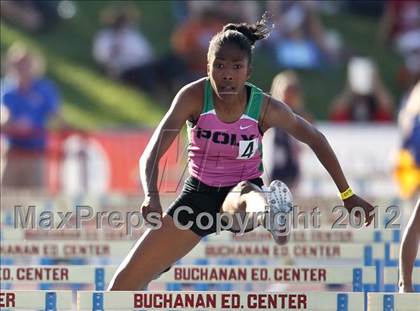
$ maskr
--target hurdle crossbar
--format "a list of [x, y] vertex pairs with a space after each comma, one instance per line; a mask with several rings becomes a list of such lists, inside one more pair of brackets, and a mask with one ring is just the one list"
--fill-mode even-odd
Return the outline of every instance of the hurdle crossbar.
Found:
[[[237, 258], [286, 259], [290, 258], [301, 259], [337, 260], [337, 259], [360, 260], [365, 261], [365, 265], [369, 265], [369, 261], [384, 258], [384, 245], [379, 243], [370, 243], [366, 244], [360, 243], [349, 244], [333, 243], [290, 243], [281, 246], [271, 242], [237, 242], [221, 241], [219, 242], [203, 242], [197, 245], [185, 258], [195, 259], [198, 258], [216, 259], [227, 258]], [[0, 255], [5, 258], [9, 257], [16, 258], [31, 258], [36, 257], [59, 258], [88, 258], [93, 256], [111, 258], [124, 257], [134, 245], [133, 241], [105, 241], [101, 242], [91, 241], [7, 241], [1, 243], [0, 250]], [[368, 256], [370, 260], [366, 259]]]
[[[155, 282], [187, 283], [291, 283], [353, 284], [353, 291], [362, 291], [364, 284], [376, 284], [376, 271], [374, 267], [329, 267], [325, 266], [303, 267], [263, 265], [256, 266], [208, 265], [176, 265], [167, 272], [161, 275]], [[41, 266], [0, 266], [0, 279], [2, 283], [21, 284], [35, 283], [70, 284], [94, 284], [97, 290], [103, 290], [105, 285], [109, 283], [116, 270], [117, 266], [106, 266], [100, 267], [81, 265], [45, 265]]]
[[419, 310], [420, 302], [420, 293], [402, 293], [404, 294], [396, 293], [368, 293], [367, 304], [367, 311], [390, 311], [394, 310], [409, 311], [415, 311]]
[[[69, 229], [50, 230], [36, 229], [28, 229], [4, 227], [0, 232], [0, 240], [5, 241], [30, 240], [44, 240], [48, 239], [53, 240], [83, 240], [90, 241], [94, 240], [99, 241], [124, 240], [137, 240], [144, 230], [135, 230], [132, 234], [127, 235], [124, 230], [91, 230]], [[368, 229], [360, 230], [353, 229], [341, 230], [327, 230], [323, 229], [315, 230], [309, 230], [298, 229], [290, 232], [289, 242], [300, 243], [304, 242], [309, 243], [329, 242], [352, 243], [395, 242], [399, 242], [400, 238], [400, 231], [383, 229], [373, 230]], [[271, 233], [264, 229], [258, 228], [243, 235], [235, 234], [225, 231], [220, 234], [212, 235], [206, 238], [209, 241], [238, 241], [259, 242], [272, 241], [272, 237]]]
[[348, 310], [361, 311], [364, 307], [364, 298], [363, 293], [316, 292], [301, 293], [249, 292], [217, 292], [213, 291], [203, 292], [187, 292], [183, 291], [161, 292], [104, 292], [78, 291], [78, 310], [122, 310], [145, 309], [161, 310], [165, 309], [196, 310], [207, 310], [211, 309], [215, 310], [228, 309], [253, 310], [257, 309], [290, 310], [337, 310], [341, 311]]
[[34, 291], [24, 290], [0, 290], [0, 308], [6, 308], [10, 310], [19, 310], [23, 309], [28, 310], [73, 310], [72, 301], [72, 291], [40, 291], [32, 290]]
[[[396, 267], [384, 267], [384, 290], [387, 291], [396, 291], [398, 287], [399, 275], [399, 269]], [[420, 269], [419, 267], [415, 267], [413, 268], [412, 277], [412, 283], [414, 288], [420, 288]]]

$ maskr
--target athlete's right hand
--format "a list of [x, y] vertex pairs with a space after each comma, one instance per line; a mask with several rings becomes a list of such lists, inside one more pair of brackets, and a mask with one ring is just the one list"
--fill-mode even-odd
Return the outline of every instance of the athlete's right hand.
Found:
[[146, 195], [143, 204], [141, 205], [141, 209], [142, 215], [147, 224], [154, 228], [160, 227], [159, 224], [161, 224], [162, 214], [162, 207], [160, 202], [159, 195], [158, 195], [152, 194], [154, 195]]

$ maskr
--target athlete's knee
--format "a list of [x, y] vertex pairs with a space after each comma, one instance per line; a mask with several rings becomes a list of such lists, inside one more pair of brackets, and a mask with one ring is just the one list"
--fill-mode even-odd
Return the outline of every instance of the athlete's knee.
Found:
[[235, 186], [233, 190], [239, 192], [240, 195], [245, 194], [255, 189], [253, 184], [251, 182], [247, 181], [241, 181]]
[[246, 199], [245, 195], [254, 189], [253, 184], [248, 181], [240, 181], [237, 185], [233, 187], [223, 204], [223, 211], [233, 214], [234, 213], [240, 213], [246, 211]]
[[235, 212], [246, 212], [247, 206], [246, 194], [254, 190], [253, 185], [253, 184], [247, 181], [242, 181], [236, 185], [234, 189], [235, 192], [236, 190], [237, 195], [235, 207]]

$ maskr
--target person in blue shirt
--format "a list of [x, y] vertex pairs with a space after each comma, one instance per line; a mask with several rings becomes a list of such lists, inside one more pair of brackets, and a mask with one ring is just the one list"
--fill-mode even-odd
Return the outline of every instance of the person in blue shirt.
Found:
[[399, 186], [401, 197], [405, 199], [414, 198], [420, 194], [420, 82], [418, 82], [411, 91], [411, 93], [399, 114], [399, 124], [402, 134], [402, 144], [398, 156], [396, 166], [394, 169], [394, 176], [396, 179]]
[[45, 155], [47, 144], [47, 125], [52, 118], [62, 119], [59, 113], [60, 100], [58, 91], [54, 83], [43, 76], [43, 62], [40, 56], [32, 52], [20, 43], [16, 43], [11, 46], [6, 55], [7, 73], [5, 78], [2, 82], [1, 99], [2, 112], [6, 114], [8, 118], [3, 118], [1, 128], [6, 141], [7, 150], [6, 155], [6, 162], [2, 178], [2, 186], [9, 188], [42, 189], [44, 185]]

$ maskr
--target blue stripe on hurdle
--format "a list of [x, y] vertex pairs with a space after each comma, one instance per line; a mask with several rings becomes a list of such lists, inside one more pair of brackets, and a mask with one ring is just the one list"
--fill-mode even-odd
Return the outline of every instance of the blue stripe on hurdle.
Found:
[[6, 213], [3, 219], [5, 219], [5, 223], [3, 223], [7, 226], [14, 226], [14, 218], [12, 212], [6, 212]]
[[390, 248], [391, 250], [390, 244], [391, 243], [387, 242], [385, 244], [385, 254], [384, 258], [385, 262], [385, 266], [389, 267], [393, 267], [398, 266], [398, 260], [394, 260], [390, 258]]
[[360, 268], [354, 268], [353, 271], [353, 292], [362, 292], [363, 290], [363, 278], [362, 269]]
[[399, 229], [395, 229], [394, 231], [393, 229], [393, 242], [400, 242], [401, 236], [401, 231]]
[[[175, 282], [171, 283], [167, 283], [166, 286], [166, 290], [171, 291], [178, 291], [182, 290], [182, 284], [178, 283], [174, 283]], [[178, 260], [178, 261], [173, 264], [173, 265], [177, 265], [182, 263], [182, 260]]]
[[338, 294], [337, 295], [337, 311], [348, 311], [348, 294], [342, 293]]
[[[248, 266], [252, 266], [256, 264], [255, 263], [253, 259], [249, 258], [244, 261], [244, 264]], [[251, 282], [247, 282], [245, 285], [245, 290], [248, 291], [252, 291], [253, 289], [253, 283]]]
[[373, 257], [372, 246], [370, 245], [366, 245], [364, 248], [364, 265], [367, 266], [372, 266], [373, 264]]
[[95, 268], [95, 290], [101, 291], [104, 290], [105, 286], [105, 273], [104, 268]]
[[[222, 259], [218, 260], [218, 264], [235, 266], [236, 265], [237, 265], [241, 262], [237, 259], [234, 259], [231, 258], [227, 259]], [[233, 289], [233, 284], [231, 283], [220, 283], [222, 284], [218, 284], [217, 289], [221, 291], [232, 291]]]
[[369, 310], [367, 309], [368, 305], [367, 307], [368, 299], [368, 291], [364, 291], [363, 293], [364, 297], [364, 309], [362, 310]]
[[[209, 284], [205, 283], [200, 283], [198, 284], [194, 284], [194, 289], [197, 291], [208, 291], [209, 289]], [[207, 265], [209, 264], [209, 260], [205, 258], [200, 258], [202, 259], [196, 259], [194, 262], [195, 264], [200, 265]]]
[[92, 311], [102, 311], [104, 310], [103, 301], [103, 293], [99, 292], [94, 292], [92, 295]]
[[[5, 258], [2, 256], [0, 256], [0, 264], [1, 266], [12, 265], [14, 264], [14, 259], [12, 258]], [[7, 290], [12, 288], [12, 283], [8, 283], [0, 282], [0, 289]]]
[[394, 296], [392, 295], [385, 294], [383, 298], [383, 310], [386, 311], [395, 311], [394, 304]]
[[384, 284], [384, 291], [387, 292], [397, 292], [398, 286], [395, 284]]
[[381, 260], [375, 260], [374, 263], [375, 261], [376, 282], [375, 291], [379, 292], [380, 291], [382, 290], [384, 281], [383, 280], [384, 262]]
[[[47, 257], [42, 257], [40, 260], [40, 265], [53, 265], [57, 264], [57, 260]], [[53, 284], [45, 283], [39, 283], [38, 288], [41, 290], [47, 290], [51, 289], [52, 285]]]
[[381, 242], [382, 240], [382, 233], [378, 230], [376, 231], [374, 231], [374, 242]]
[[57, 310], [56, 306], [56, 302], [57, 298], [56, 297], [56, 293], [54, 292], [46, 292], [45, 297], [45, 311], [55, 311]]

